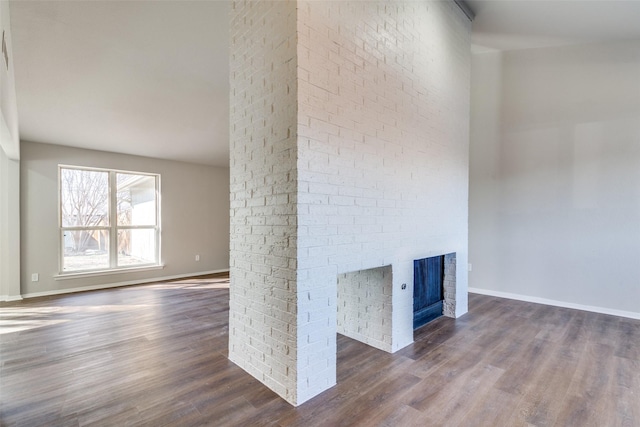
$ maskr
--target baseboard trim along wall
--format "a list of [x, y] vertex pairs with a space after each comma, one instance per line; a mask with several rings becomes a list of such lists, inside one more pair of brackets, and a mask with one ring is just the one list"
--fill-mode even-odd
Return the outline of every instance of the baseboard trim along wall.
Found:
[[469, 287], [467, 292], [478, 294], [516, 300], [547, 305], [586, 311], [635, 319], [640, 320], [640, 313], [634, 312], [611, 309], [601, 307], [591, 306], [560, 301], [524, 295], [503, 292]]
[[21, 295], [13, 296], [4, 295], [0, 295], [0, 302], [7, 302], [18, 301], [23, 299]]
[[104, 289], [142, 284], [147, 283], [152, 283], [197, 276], [212, 274], [229, 272], [229, 269], [222, 269], [218, 270], [215, 270], [191, 273], [169, 276], [128, 281], [108, 284], [95, 285], [83, 287], [64, 289], [41, 292], [31, 293], [22, 295], [22, 298], [31, 298], [56, 295], [70, 293]]

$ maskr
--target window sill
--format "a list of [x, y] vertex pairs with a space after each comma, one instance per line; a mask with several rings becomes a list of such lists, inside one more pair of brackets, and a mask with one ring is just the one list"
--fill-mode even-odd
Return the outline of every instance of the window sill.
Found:
[[127, 273], [140, 272], [164, 269], [164, 264], [160, 265], [155, 265], [136, 267], [128, 268], [124, 268], [105, 270], [96, 270], [83, 272], [71, 273], [61, 273], [53, 276], [54, 280], [63, 280], [90, 277], [110, 275]]

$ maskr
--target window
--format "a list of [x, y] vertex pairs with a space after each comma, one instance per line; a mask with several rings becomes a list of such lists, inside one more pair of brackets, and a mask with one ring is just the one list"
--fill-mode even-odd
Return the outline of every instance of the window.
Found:
[[61, 273], [73, 273], [153, 266], [159, 264], [160, 231], [159, 222], [159, 175], [124, 171], [59, 166], [60, 236], [61, 245], [60, 268]]

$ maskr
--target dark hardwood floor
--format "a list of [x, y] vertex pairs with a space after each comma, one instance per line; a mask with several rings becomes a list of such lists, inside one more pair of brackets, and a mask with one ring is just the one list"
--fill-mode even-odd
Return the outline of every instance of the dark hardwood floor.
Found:
[[123, 426], [127, 425], [308, 426], [640, 426], [640, 321], [471, 294], [470, 313], [459, 319], [439, 318], [416, 332], [415, 343], [396, 353], [386, 353], [338, 335], [338, 385], [295, 409], [228, 360], [228, 279], [219, 276], [34, 299], [0, 305], [0, 417], [2, 426]]

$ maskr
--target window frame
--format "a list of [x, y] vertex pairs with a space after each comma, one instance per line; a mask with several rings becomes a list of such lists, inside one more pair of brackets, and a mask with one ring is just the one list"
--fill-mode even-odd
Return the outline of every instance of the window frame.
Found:
[[[58, 272], [57, 277], [91, 275], [162, 268], [161, 259], [161, 175], [157, 173], [141, 172], [126, 170], [91, 167], [74, 165], [58, 164], [58, 171]], [[91, 172], [104, 172], [108, 174], [107, 186], [108, 198], [107, 203], [108, 225], [88, 226], [64, 226], [63, 201], [62, 192], [63, 188], [62, 181], [62, 169], [68, 169]], [[123, 174], [153, 177], [155, 186], [155, 225], [118, 225], [118, 199], [117, 174]], [[65, 246], [65, 235], [66, 231], [95, 231], [106, 232], [108, 236], [108, 267], [100, 266], [95, 268], [64, 270]], [[153, 230], [155, 241], [154, 255], [155, 259], [153, 262], [118, 266], [118, 233], [123, 230]]]

